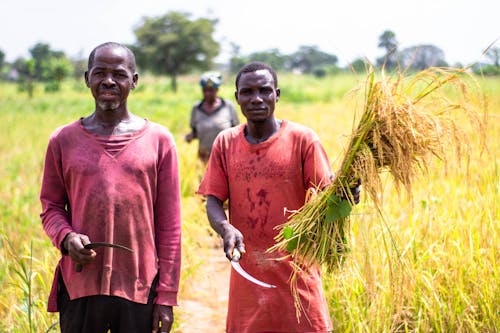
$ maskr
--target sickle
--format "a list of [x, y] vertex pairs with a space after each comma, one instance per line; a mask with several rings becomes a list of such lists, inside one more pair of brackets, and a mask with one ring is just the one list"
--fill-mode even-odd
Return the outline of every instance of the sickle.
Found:
[[[122, 245], [109, 243], [103, 242], [93, 242], [95, 243], [91, 243], [84, 245], [85, 250], [86, 249], [95, 249], [101, 247], [115, 248], [125, 250], [131, 252], [131, 253], [135, 252], [131, 249]], [[77, 262], [76, 267], [76, 272], [81, 272], [83, 267], [83, 265]]]
[[276, 288], [276, 286], [261, 281], [252, 276], [245, 271], [241, 266], [238, 261], [234, 260], [239, 260], [241, 256], [240, 252], [235, 248], [233, 251], [233, 259], [230, 261], [232, 266], [241, 276], [250, 281], [260, 286], [267, 288]]

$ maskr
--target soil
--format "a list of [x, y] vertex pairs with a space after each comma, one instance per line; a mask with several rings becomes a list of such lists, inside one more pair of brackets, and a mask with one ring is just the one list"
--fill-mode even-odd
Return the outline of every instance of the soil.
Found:
[[227, 311], [229, 276], [231, 267], [220, 246], [213, 246], [201, 252], [206, 256], [196, 271], [196, 275], [193, 279], [196, 286], [189, 286], [190, 294], [183, 297], [179, 302], [179, 306], [176, 313], [176, 321], [180, 324], [174, 332], [183, 333], [215, 332], [213, 333], [225, 332], [225, 323]]

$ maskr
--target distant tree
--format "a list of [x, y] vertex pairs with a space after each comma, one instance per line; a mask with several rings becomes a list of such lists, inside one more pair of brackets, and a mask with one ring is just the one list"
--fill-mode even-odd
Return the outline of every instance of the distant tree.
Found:
[[48, 62], [44, 64], [43, 73], [43, 80], [48, 83], [44, 86], [46, 91], [58, 91], [60, 88], [61, 82], [73, 71], [73, 67], [71, 62], [65, 57], [51, 57]]
[[17, 81], [20, 91], [26, 91], [31, 99], [33, 97], [34, 89], [35, 65], [34, 59], [29, 59], [27, 60], [23, 58], [17, 58], [12, 64], [12, 68], [18, 73]]
[[26, 59], [20, 57], [16, 59], [11, 64], [11, 68], [17, 72], [20, 76], [23, 75], [27, 74], [27, 72]]
[[492, 47], [487, 50], [486, 55], [492, 62], [495, 67], [500, 67], [500, 47]]
[[286, 64], [286, 68], [292, 70], [298, 70], [304, 73], [312, 73], [314, 69], [320, 68], [326, 66], [336, 66], [338, 61], [337, 56], [323, 52], [324, 51], [319, 50], [317, 46], [300, 46], [298, 50], [294, 53], [290, 55]]
[[[29, 49], [31, 55], [34, 62], [34, 79], [40, 81], [49, 81], [54, 80], [54, 77], [58, 77], [60, 74], [61, 68], [61, 64], [67, 65], [67, 60], [64, 52], [60, 51], [56, 51], [51, 49], [49, 44], [39, 42]], [[52, 73], [52, 70], [56, 70], [60, 72], [58, 73]]]
[[444, 52], [436, 46], [429, 44], [425, 45], [419, 45], [410, 47], [405, 49], [399, 53], [400, 62], [403, 67], [412, 69], [417, 70], [423, 70], [430, 67], [438, 67], [449, 66], [445, 60]]
[[397, 61], [397, 51], [398, 43], [396, 39], [396, 36], [394, 32], [390, 30], [385, 30], [379, 37], [378, 47], [385, 50], [385, 54], [383, 57], [377, 58], [377, 64], [379, 67], [384, 66], [387, 70], [391, 70], [396, 68], [398, 64]]
[[281, 71], [284, 67], [285, 63], [287, 59], [287, 56], [281, 54], [279, 50], [275, 48], [270, 50], [251, 53], [248, 57], [248, 60], [252, 61], [256, 61], [263, 62], [268, 64], [277, 71]]
[[2, 71], [4, 64], [5, 58], [5, 54], [0, 48], [0, 79], [1, 77]]
[[80, 50], [76, 56], [71, 58], [70, 61], [72, 65], [72, 72], [69, 74], [71, 75], [78, 81], [82, 82], [83, 76], [84, 78], [84, 73], [87, 69], [87, 64], [88, 60], [86, 56], [84, 55], [84, 51]]
[[229, 63], [229, 71], [232, 73], [237, 73], [242, 66], [248, 62], [248, 57], [246, 57], [242, 56], [240, 52], [241, 48], [238, 44], [237, 44], [233, 42], [230, 43], [231, 49]]
[[177, 76], [195, 69], [205, 70], [211, 67], [214, 57], [219, 53], [219, 44], [214, 40], [213, 35], [217, 20], [202, 18], [191, 20], [189, 13], [171, 12], [159, 17], [145, 17], [140, 24], [134, 31], [137, 41], [133, 46], [139, 65], [157, 74], [166, 74], [171, 77], [171, 84], [173, 91], [177, 91]]
[[496, 67], [495, 65], [486, 63], [477, 63], [472, 66], [472, 68], [473, 72], [482, 76], [496, 76], [500, 75], [500, 67]]
[[362, 58], [357, 58], [349, 64], [349, 69], [355, 72], [356, 73], [364, 73], [366, 70], [368, 65], [368, 61], [366, 59]]
[[46, 64], [50, 60], [52, 52], [49, 45], [44, 43], [38, 43], [33, 46], [29, 51], [34, 61], [34, 75], [36, 80], [42, 80], [43, 72], [43, 68]]

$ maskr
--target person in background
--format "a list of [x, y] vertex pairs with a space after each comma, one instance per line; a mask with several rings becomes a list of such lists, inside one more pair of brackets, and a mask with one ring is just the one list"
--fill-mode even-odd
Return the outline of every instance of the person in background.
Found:
[[218, 89], [221, 84], [221, 74], [217, 72], [207, 72], [201, 76], [200, 83], [202, 89], [203, 99], [194, 105], [191, 112], [190, 122], [191, 132], [184, 137], [188, 143], [197, 138], [199, 140], [198, 155], [201, 161], [207, 162], [211, 152], [213, 143], [216, 137], [222, 130], [238, 125], [239, 121], [235, 108], [232, 102], [218, 96]]
[[[85, 81], [95, 100], [95, 108], [92, 114], [55, 130], [50, 137], [46, 154], [40, 198], [42, 205], [41, 217], [44, 230], [62, 256], [57, 266], [48, 305], [48, 312], [60, 312], [60, 328], [63, 333], [91, 333], [122, 332], [128, 333], [169, 332], [173, 322], [172, 306], [176, 306], [180, 273], [181, 239], [180, 189], [177, 155], [173, 137], [165, 127], [132, 114], [127, 107], [128, 93], [136, 87], [138, 80], [134, 55], [130, 49], [118, 43], [108, 42], [98, 46], [90, 53]], [[104, 247], [94, 249], [85, 247], [92, 242], [103, 242], [124, 246], [134, 251]]]
[[[207, 196], [206, 206], [208, 218], [213, 229], [223, 238], [225, 256], [231, 260], [235, 248], [242, 254], [241, 265], [250, 275], [277, 287], [272, 289], [256, 286], [231, 270], [226, 329], [227, 333], [288, 332], [328, 332], [333, 329], [322, 285], [320, 270], [315, 265], [297, 273], [297, 287], [304, 313], [301, 321], [297, 321], [294, 300], [289, 284], [292, 268], [288, 259], [276, 260], [285, 257], [288, 253], [265, 253], [273, 245], [277, 232], [275, 228], [287, 221], [290, 213], [304, 205], [308, 189], [323, 188], [331, 183], [332, 173], [327, 155], [317, 135], [310, 129], [302, 125], [275, 117], [275, 106], [281, 96], [276, 73], [268, 64], [253, 62], [241, 68], [236, 78], [236, 99], [247, 122], [221, 132], [215, 141], [206, 171], [197, 193]], [[229, 222], [223, 207], [225, 200], [229, 201]]]

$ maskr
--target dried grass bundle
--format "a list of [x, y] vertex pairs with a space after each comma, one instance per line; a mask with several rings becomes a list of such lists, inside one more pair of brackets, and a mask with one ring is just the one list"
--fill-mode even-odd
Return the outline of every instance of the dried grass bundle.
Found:
[[[386, 76], [382, 72], [380, 79], [376, 79], [375, 72], [371, 69], [366, 80], [364, 105], [360, 119], [353, 131], [341, 165], [331, 185], [319, 192], [299, 210], [293, 213], [286, 224], [279, 227], [279, 233], [275, 238], [277, 243], [267, 251], [286, 250], [291, 254], [294, 271], [314, 263], [322, 265], [329, 271], [336, 269], [348, 251], [347, 236], [353, 197], [349, 189], [361, 181], [364, 191], [369, 194], [376, 208], [380, 211], [382, 186], [381, 173], [388, 171], [392, 176], [397, 189], [403, 189], [411, 197], [412, 180], [418, 172], [425, 171], [430, 158], [436, 157], [446, 162], [450, 156], [458, 158], [468, 157], [470, 148], [463, 124], [474, 124], [481, 135], [485, 133], [485, 114], [483, 110], [482, 94], [478, 83], [463, 69], [445, 68], [430, 68], [411, 76], [406, 76], [402, 73]], [[447, 154], [450, 148], [454, 149], [454, 154]], [[292, 290], [294, 280], [292, 276]]]

